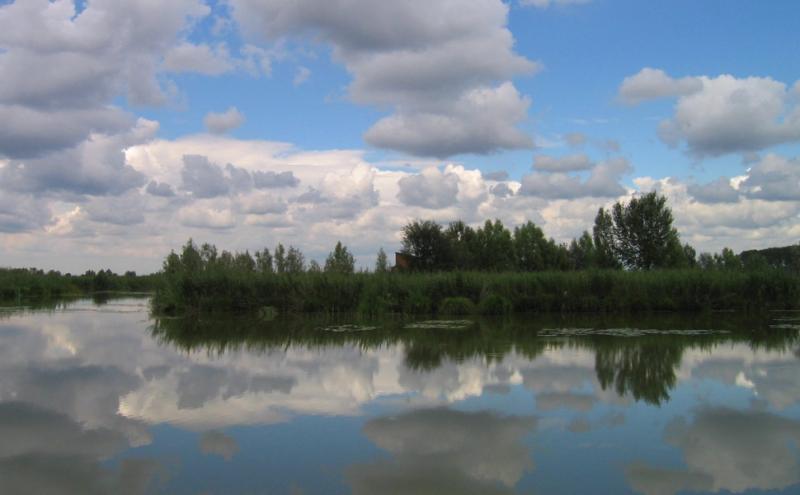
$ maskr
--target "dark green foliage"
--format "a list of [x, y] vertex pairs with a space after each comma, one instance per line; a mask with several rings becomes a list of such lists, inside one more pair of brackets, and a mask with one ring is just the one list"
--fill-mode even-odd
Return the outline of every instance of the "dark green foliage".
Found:
[[496, 219], [494, 222], [487, 220], [482, 228], [480, 228], [476, 231], [474, 236], [473, 261], [473, 269], [488, 271], [507, 271], [513, 269], [515, 264], [513, 252], [514, 248], [511, 233], [505, 228], [500, 220]]
[[785, 270], [796, 274], [800, 274], [800, 245], [795, 245], [757, 250], [744, 251], [740, 255], [740, 259], [747, 268], [752, 269], [760, 267], [765, 265], [769, 267]]
[[388, 263], [387, 256], [383, 248], [381, 247], [378, 252], [376, 260], [375, 273], [385, 273], [389, 271], [389, 267]]
[[598, 267], [597, 255], [592, 236], [585, 230], [579, 239], [573, 239], [569, 247], [569, 258], [571, 267], [576, 270], [584, 270]]
[[354, 270], [355, 263], [353, 255], [349, 252], [347, 248], [343, 246], [341, 242], [337, 242], [335, 247], [326, 260], [324, 271], [327, 273], [352, 274]]
[[416, 220], [403, 227], [403, 252], [413, 257], [413, 269], [421, 271], [437, 271], [449, 269], [452, 264], [452, 256], [449, 243], [441, 227], [438, 223], [428, 220]]
[[621, 264], [617, 256], [615, 249], [614, 227], [613, 220], [610, 213], [601, 207], [596, 215], [593, 230], [593, 237], [597, 267], [603, 269], [617, 269], [621, 268]]
[[468, 315], [475, 313], [475, 305], [471, 300], [465, 297], [448, 297], [443, 299], [439, 307], [439, 314], [455, 316]]
[[67, 297], [85, 295], [101, 292], [148, 292], [154, 290], [159, 284], [160, 275], [150, 275], [140, 276], [130, 270], [123, 275], [116, 274], [108, 270], [88, 271], [81, 275], [63, 274], [56, 271], [47, 272], [33, 268], [28, 269], [0, 268], [0, 302], [17, 304], [57, 299]]
[[501, 296], [494, 294], [490, 294], [481, 300], [478, 309], [480, 314], [489, 316], [494, 315], [505, 315], [510, 314], [513, 310], [513, 306], [509, 300]]
[[672, 212], [666, 205], [666, 198], [653, 191], [640, 197], [634, 197], [626, 204], [617, 203], [612, 207], [613, 229], [613, 250], [623, 265], [631, 269], [647, 270], [682, 266], [684, 254], [676, 229], [672, 226], [673, 220]]
[[[153, 299], [156, 310], [171, 312], [200, 311], [249, 311], [266, 306], [274, 306], [282, 313], [305, 312], [383, 314], [390, 313], [429, 314], [441, 309], [448, 298], [463, 298], [479, 302], [480, 312], [618, 312], [641, 311], [750, 310], [800, 307], [800, 278], [781, 270], [750, 271], [738, 270], [666, 270], [632, 271], [606, 270], [521, 272], [470, 272], [351, 274], [327, 273], [262, 273], [243, 266], [225, 266], [220, 255], [215, 262], [204, 262], [185, 247], [181, 256], [171, 254], [165, 262], [164, 283]], [[191, 264], [200, 259], [200, 266], [192, 271], [183, 267], [183, 257]]]

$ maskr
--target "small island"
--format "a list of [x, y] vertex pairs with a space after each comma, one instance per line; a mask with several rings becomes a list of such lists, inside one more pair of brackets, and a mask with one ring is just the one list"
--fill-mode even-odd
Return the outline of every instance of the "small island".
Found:
[[271, 253], [267, 248], [254, 253], [218, 251], [216, 246], [188, 241], [179, 253], [173, 252], [166, 257], [153, 300], [153, 308], [157, 313], [251, 312], [269, 315], [297, 313], [357, 314], [377, 317], [386, 314], [492, 315], [537, 312], [709, 311], [787, 309], [800, 308], [800, 246], [746, 252], [736, 255], [728, 248], [717, 254], [697, 254], [689, 244], [682, 244], [665, 197], [654, 191], [598, 211], [591, 234], [587, 231], [567, 245], [546, 238], [542, 230], [530, 221], [510, 231], [497, 219], [475, 229], [458, 220], [445, 226], [430, 220], [412, 220], [402, 229], [402, 251], [396, 255], [398, 263], [390, 270], [384, 250], [379, 251], [374, 271], [356, 270], [353, 255], [338, 242], [323, 266], [314, 261], [307, 265], [300, 249], [279, 244]]

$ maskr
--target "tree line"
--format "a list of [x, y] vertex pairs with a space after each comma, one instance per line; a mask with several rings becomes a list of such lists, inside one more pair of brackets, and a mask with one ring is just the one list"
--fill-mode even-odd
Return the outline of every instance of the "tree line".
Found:
[[[719, 253], [698, 253], [691, 245], [682, 242], [673, 224], [674, 218], [665, 196], [652, 192], [623, 202], [616, 202], [610, 209], [599, 208], [591, 232], [587, 230], [569, 243], [559, 243], [547, 237], [539, 226], [529, 221], [510, 230], [499, 219], [486, 221], [481, 227], [474, 228], [459, 220], [442, 225], [432, 220], [413, 219], [402, 228], [402, 254], [407, 266], [399, 268], [411, 271], [433, 272], [446, 271], [525, 272], [548, 271], [573, 271], [602, 269], [635, 271], [639, 270], [699, 268], [709, 270], [781, 268], [800, 273], [800, 246], [745, 252], [740, 257], [727, 247]], [[179, 254], [172, 251], [163, 264], [165, 273], [221, 270], [245, 273], [278, 274], [321, 273], [351, 274], [356, 271], [354, 256], [341, 242], [337, 242], [322, 266], [315, 260], [308, 261], [299, 248], [278, 243], [273, 251], [265, 248], [252, 254], [248, 251], [232, 253], [208, 244], [197, 245], [190, 239]], [[377, 255], [374, 272], [388, 272], [390, 268], [386, 252], [381, 248]]]
[[609, 269], [643, 270], [700, 268], [704, 269], [787, 268], [800, 269], [800, 246], [786, 254], [786, 248], [768, 249], [769, 257], [763, 256], [761, 251], [749, 251], [738, 257], [730, 248], [724, 248], [720, 254], [703, 253], [698, 256], [696, 250], [687, 243], [682, 244], [678, 233], [673, 224], [674, 219], [665, 197], [654, 192], [630, 199], [627, 203], [618, 202], [608, 209], [600, 208], [596, 215], [591, 233], [587, 230], [569, 243], [557, 243], [551, 238], [547, 238], [541, 228], [529, 221], [511, 231], [498, 220], [487, 220], [482, 227], [474, 229], [461, 221], [450, 222], [446, 227], [430, 220], [414, 220], [403, 228], [403, 253], [407, 255], [412, 269], [420, 271], [555, 271]]

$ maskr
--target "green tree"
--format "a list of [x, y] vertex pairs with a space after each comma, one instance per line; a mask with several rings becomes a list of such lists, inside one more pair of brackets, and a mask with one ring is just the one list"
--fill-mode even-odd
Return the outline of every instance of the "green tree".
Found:
[[308, 272], [311, 273], [321, 273], [322, 269], [319, 263], [315, 260], [311, 260], [309, 264]]
[[513, 238], [513, 250], [516, 268], [523, 271], [539, 271], [547, 269], [547, 262], [549, 246], [544, 234], [542, 230], [532, 222], [529, 221], [524, 224], [515, 228]]
[[505, 228], [500, 220], [496, 219], [494, 222], [487, 220], [482, 228], [479, 228], [475, 233], [475, 263], [474, 267], [481, 270], [498, 271], [512, 270], [514, 263], [514, 256], [513, 258], [514, 247], [511, 232]]
[[602, 208], [600, 208], [595, 218], [593, 230], [593, 237], [595, 252], [595, 260], [598, 268], [613, 269], [618, 269], [622, 267], [616, 253], [614, 235], [614, 224], [610, 213]]
[[612, 208], [614, 248], [618, 257], [627, 268], [644, 270], [673, 267], [681, 260], [675, 253], [683, 253], [677, 230], [672, 226], [673, 220], [671, 209], [666, 206], [666, 198], [654, 191], [639, 197], [633, 197], [626, 205], [618, 202]]
[[274, 264], [276, 273], [280, 274], [287, 273], [288, 269], [287, 268], [286, 251], [283, 245], [280, 243], [274, 248]]
[[339, 240], [332, 252], [328, 256], [325, 263], [324, 271], [329, 273], [352, 274], [354, 271], [354, 266], [355, 264], [353, 255], [348, 250]]
[[387, 256], [383, 248], [381, 247], [378, 252], [376, 261], [375, 270], [376, 273], [385, 273], [389, 271]]
[[476, 231], [461, 221], [461, 219], [450, 223], [444, 233], [450, 246], [453, 267], [460, 270], [465, 270], [474, 269], [476, 262], [475, 258], [476, 242]]
[[569, 247], [569, 255], [571, 267], [576, 270], [584, 270], [596, 267], [596, 252], [592, 236], [585, 230], [580, 238], [572, 240]]
[[305, 271], [305, 258], [302, 252], [297, 248], [290, 246], [287, 253], [286, 258], [286, 273], [295, 274], [301, 273]]
[[265, 248], [261, 251], [255, 251], [256, 271], [263, 274], [269, 273], [273, 273], [273, 259], [268, 248]]
[[431, 220], [414, 220], [402, 228], [403, 235], [402, 244], [404, 253], [410, 255], [414, 258], [414, 269], [426, 271], [445, 270], [450, 268], [452, 259], [449, 243], [443, 232], [441, 225]]

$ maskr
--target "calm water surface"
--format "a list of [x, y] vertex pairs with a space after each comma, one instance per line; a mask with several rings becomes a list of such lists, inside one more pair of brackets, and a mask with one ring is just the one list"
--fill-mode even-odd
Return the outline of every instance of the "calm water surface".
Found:
[[690, 318], [667, 315], [623, 319], [542, 317], [512, 320], [354, 322], [299, 319], [280, 321], [152, 320], [145, 299], [124, 299], [100, 305], [85, 300], [53, 310], [0, 311], [0, 494], [98, 493], [241, 494], [383, 494], [641, 493], [655, 495], [685, 493], [800, 493], [800, 313], [772, 313], [759, 318], [723, 313]]

